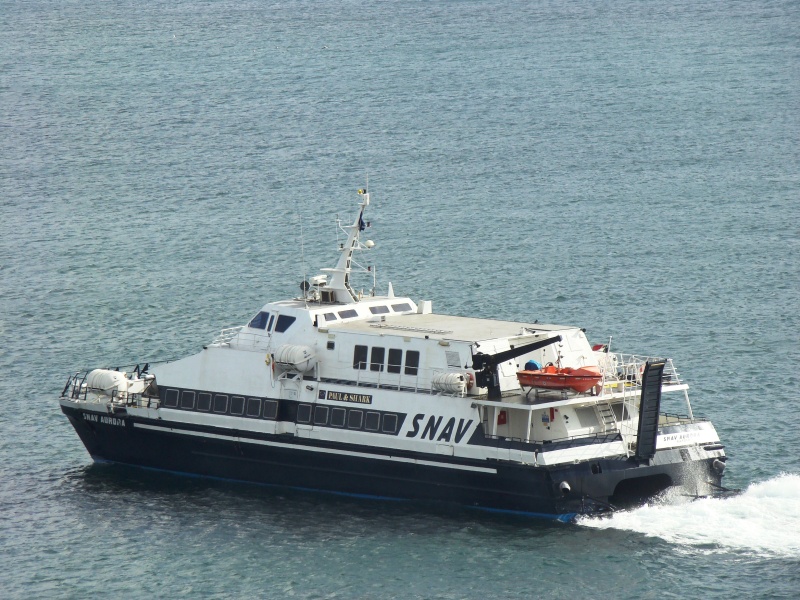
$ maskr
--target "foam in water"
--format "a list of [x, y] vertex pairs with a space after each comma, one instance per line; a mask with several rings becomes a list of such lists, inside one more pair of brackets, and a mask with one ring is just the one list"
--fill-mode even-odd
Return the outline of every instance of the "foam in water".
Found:
[[715, 546], [721, 549], [796, 557], [800, 557], [800, 474], [783, 474], [763, 482], [751, 484], [741, 495], [725, 498], [706, 498], [690, 501], [650, 505], [629, 511], [623, 511], [603, 519], [584, 518], [579, 521], [580, 525], [601, 529], [611, 528], [636, 532], [661, 538], [673, 544], [704, 547]]

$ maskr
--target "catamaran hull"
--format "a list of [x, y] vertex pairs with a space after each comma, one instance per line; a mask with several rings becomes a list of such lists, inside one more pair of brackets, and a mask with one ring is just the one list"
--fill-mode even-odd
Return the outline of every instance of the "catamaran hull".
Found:
[[93, 459], [210, 477], [369, 497], [451, 503], [488, 510], [526, 514], [569, 522], [578, 515], [607, 512], [612, 504], [628, 505], [645, 501], [667, 488], [679, 486], [688, 494], [700, 494], [699, 484], [720, 485], [720, 474], [714, 469], [712, 457], [688, 461], [676, 450], [661, 451], [647, 464], [621, 458], [545, 467], [500, 461], [482, 461], [299, 438], [289, 434], [273, 435], [135, 417], [123, 414], [101, 414], [61, 404], [63, 409]]

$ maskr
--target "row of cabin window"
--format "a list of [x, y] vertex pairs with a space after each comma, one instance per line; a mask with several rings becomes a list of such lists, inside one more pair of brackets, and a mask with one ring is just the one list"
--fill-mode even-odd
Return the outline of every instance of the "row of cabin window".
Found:
[[285, 332], [295, 321], [296, 317], [285, 315], [277, 315], [277, 323], [274, 314], [270, 316], [270, 312], [261, 311], [249, 322], [248, 327], [263, 330], [272, 331], [274, 326], [274, 332], [281, 333]]
[[[348, 309], [337, 312], [339, 313], [330, 312], [323, 315], [326, 322], [337, 320], [337, 316], [342, 319], [353, 318], [358, 316], [358, 312], [353, 309]], [[390, 311], [389, 306], [382, 305], [378, 306], [373, 306], [369, 307], [370, 312], [374, 315], [388, 314]], [[401, 303], [397, 304], [391, 305], [391, 309], [396, 312], [404, 312], [412, 310], [410, 303]]]
[[313, 421], [312, 417], [312, 404], [298, 404], [297, 423], [321, 426], [327, 426], [372, 432], [379, 432], [393, 434], [397, 432], [398, 415], [391, 413], [381, 413], [377, 411], [366, 411], [354, 408], [332, 407], [321, 405], [313, 406]]
[[[176, 389], [167, 389], [164, 404], [168, 408], [177, 408], [237, 416], [275, 420], [278, 413], [278, 401], [258, 398], [220, 394], [213, 395], [213, 403], [211, 393], [184, 390], [180, 392]], [[318, 405], [313, 407], [313, 425], [362, 430], [394, 434], [397, 429], [398, 416], [393, 413], [382, 413], [375, 411], [366, 411], [354, 408], [332, 407]], [[299, 404], [297, 414], [296, 423], [312, 424], [312, 404]]]
[[418, 372], [420, 355], [419, 351], [409, 350], [405, 351], [405, 362], [403, 365], [403, 351], [400, 349], [390, 348], [388, 351], [388, 362], [386, 365], [386, 349], [383, 347], [372, 347], [370, 352], [368, 347], [363, 345], [356, 345], [354, 350], [353, 369], [366, 370], [368, 367], [370, 371], [383, 372], [385, 367], [389, 373], [399, 374], [404, 366], [404, 373], [407, 375], [417, 376]]
[[262, 418], [270, 420], [276, 420], [278, 411], [278, 401], [265, 399], [240, 396], [230, 396], [223, 394], [214, 394], [203, 392], [197, 393], [193, 391], [184, 390], [180, 392], [175, 389], [167, 389], [164, 401], [164, 408], [180, 408], [186, 410], [196, 410], [202, 412], [212, 412], [218, 414], [229, 414], [235, 416], [245, 416], [253, 418]]

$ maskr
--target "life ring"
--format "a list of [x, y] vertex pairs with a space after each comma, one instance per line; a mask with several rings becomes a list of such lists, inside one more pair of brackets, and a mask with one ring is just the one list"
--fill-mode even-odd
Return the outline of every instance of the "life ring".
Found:
[[470, 391], [473, 387], [475, 383], [475, 378], [473, 373], [467, 371], [466, 376], [466, 389]]

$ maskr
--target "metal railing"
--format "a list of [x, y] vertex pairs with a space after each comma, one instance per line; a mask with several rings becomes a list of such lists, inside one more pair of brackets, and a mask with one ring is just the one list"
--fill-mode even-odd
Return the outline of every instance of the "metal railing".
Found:
[[[665, 360], [664, 358], [620, 353], [608, 353], [600, 362], [600, 369], [603, 377], [602, 382], [605, 390], [605, 385], [622, 384], [628, 387], [641, 387], [644, 368], [646, 363]], [[678, 385], [683, 383], [671, 359], [666, 359], [666, 363], [662, 377], [662, 385]]]
[[336, 378], [320, 376], [319, 380], [323, 381], [370, 388], [392, 390], [406, 392], [457, 397], [467, 397], [466, 384], [460, 391], [456, 392], [440, 389], [434, 386], [434, 378], [438, 375], [448, 373], [461, 373], [457, 371], [451, 371], [444, 369], [426, 369], [419, 367], [414, 367], [415, 374], [407, 374], [403, 366], [400, 373], [390, 373], [384, 370], [372, 370], [369, 363], [364, 363], [367, 368], [351, 370], [355, 374], [355, 379]]

